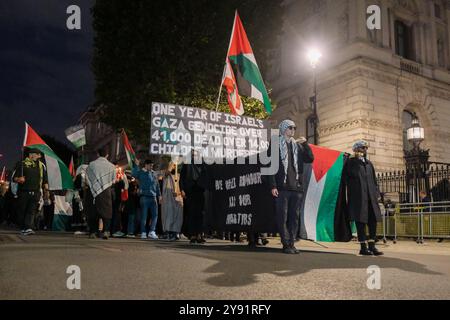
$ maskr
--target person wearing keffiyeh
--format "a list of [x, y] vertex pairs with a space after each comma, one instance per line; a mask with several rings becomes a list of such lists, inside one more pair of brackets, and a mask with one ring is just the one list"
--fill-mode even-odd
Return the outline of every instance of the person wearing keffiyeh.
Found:
[[268, 177], [269, 185], [275, 202], [277, 221], [283, 247], [283, 252], [289, 254], [295, 254], [300, 252], [294, 247], [299, 222], [301, 202], [303, 197], [303, 163], [313, 163], [314, 157], [312, 151], [304, 137], [299, 139], [300, 143], [297, 143], [294, 137], [297, 128], [295, 124], [292, 120], [283, 120], [279, 127], [280, 134], [279, 139], [279, 161], [280, 165], [278, 171], [275, 175]]
[[90, 192], [86, 192], [88, 208], [88, 215], [90, 238], [95, 238], [95, 234], [97, 231], [99, 218], [101, 218], [103, 222], [103, 231], [102, 238], [107, 239], [109, 236], [110, 223], [112, 216], [112, 193], [111, 188], [116, 180], [116, 169], [114, 165], [107, 160], [108, 154], [106, 150], [101, 150], [97, 152], [99, 156], [97, 160], [91, 162], [86, 169], [86, 179]]

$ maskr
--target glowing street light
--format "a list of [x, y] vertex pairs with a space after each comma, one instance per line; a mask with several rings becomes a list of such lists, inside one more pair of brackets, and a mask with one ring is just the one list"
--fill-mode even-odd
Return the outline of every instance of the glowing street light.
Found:
[[310, 101], [312, 105], [312, 115], [310, 118], [310, 122], [311, 120], [314, 130], [314, 144], [318, 146], [318, 139], [317, 126], [318, 122], [317, 107], [317, 89], [316, 68], [319, 61], [322, 56], [321, 52], [316, 49], [310, 49], [308, 53], [308, 58], [311, 66], [313, 70], [314, 94], [314, 96], [310, 98]]
[[319, 61], [322, 56], [321, 52], [316, 49], [311, 49], [308, 53], [308, 58], [310, 62], [312, 68], [315, 69]]

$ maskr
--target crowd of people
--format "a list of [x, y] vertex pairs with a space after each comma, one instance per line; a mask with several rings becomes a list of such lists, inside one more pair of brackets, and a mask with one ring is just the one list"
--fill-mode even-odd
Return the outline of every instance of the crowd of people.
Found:
[[[206, 230], [204, 221], [205, 197], [205, 189], [201, 182], [203, 166], [195, 159], [200, 155], [193, 149], [191, 161], [179, 170], [176, 163], [170, 162], [164, 170], [156, 172], [152, 161], [148, 159], [141, 163], [136, 159], [131, 172], [123, 172], [121, 168], [109, 161], [107, 150], [99, 150], [97, 159], [78, 168], [75, 180], [75, 190], [65, 191], [66, 200], [73, 203], [73, 224], [81, 226], [86, 222], [89, 238], [97, 238], [124, 237], [156, 240], [161, 238], [171, 241], [179, 240], [182, 235], [188, 236], [191, 244], [203, 244], [208, 233], [211, 237], [214, 232]], [[293, 245], [299, 238], [300, 211], [304, 194], [303, 169], [305, 163], [312, 163], [315, 159], [313, 153], [305, 138], [295, 140], [296, 124], [289, 119], [280, 123], [278, 159], [280, 164], [277, 173], [267, 177], [268, 196], [273, 195], [277, 225], [283, 247], [282, 251], [287, 254], [298, 254], [299, 250]], [[17, 164], [12, 177], [15, 187], [8, 190], [1, 188], [1, 219], [17, 225], [23, 235], [34, 234], [36, 212], [43, 211], [45, 216], [41, 221], [45, 228], [52, 228], [51, 221], [52, 206], [55, 202], [49, 190], [47, 178], [39, 150], [29, 149], [25, 158]], [[368, 142], [358, 140], [353, 147], [354, 155], [349, 157], [343, 170], [343, 175], [347, 189], [347, 209], [350, 221], [355, 221], [361, 255], [383, 255], [375, 246], [377, 223], [381, 221], [381, 214], [378, 204], [379, 193], [373, 165], [367, 158]], [[250, 246], [267, 245], [267, 235], [248, 233], [246, 237]], [[225, 233], [215, 231], [216, 237], [238, 242], [242, 240], [241, 233]], [[369, 236], [366, 235], [366, 227], [369, 231]]]
[[87, 233], [90, 238], [107, 239], [111, 237], [175, 241], [179, 240], [183, 237], [189, 239], [191, 244], [204, 244], [209, 237], [241, 243], [246, 237], [251, 247], [267, 245], [268, 241], [265, 234], [248, 235], [238, 232], [225, 232], [208, 230], [204, 222], [204, 190], [199, 181], [202, 171], [202, 165], [184, 164], [179, 171], [176, 163], [171, 162], [162, 170], [155, 171], [154, 164], [150, 159], [144, 160], [142, 164], [136, 159], [132, 170], [126, 171], [109, 161], [106, 150], [99, 150], [97, 159], [79, 167], [74, 178], [74, 190], [64, 191], [49, 191], [45, 167], [40, 160], [42, 154], [37, 149], [25, 149], [25, 159], [17, 164], [12, 176], [11, 183], [5, 182], [1, 184], [0, 195], [0, 224], [19, 229], [22, 235], [32, 235], [37, 230], [55, 230], [53, 219], [55, 208], [55, 196], [63, 196], [71, 205], [72, 216], [68, 229], [79, 234]]

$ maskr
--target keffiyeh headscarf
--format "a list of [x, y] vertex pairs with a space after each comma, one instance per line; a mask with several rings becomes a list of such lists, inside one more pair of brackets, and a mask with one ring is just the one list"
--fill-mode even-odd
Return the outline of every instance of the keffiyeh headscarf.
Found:
[[357, 141], [353, 146], [352, 149], [353, 151], [357, 151], [359, 149], [364, 147], [368, 147], [368, 142], [367, 142], [363, 140], [361, 140]]
[[280, 123], [279, 127], [280, 133], [280, 150], [281, 158], [285, 172], [285, 176], [284, 183], [288, 182], [287, 181], [288, 159], [288, 150], [287, 143], [292, 143], [293, 152], [294, 166], [296, 173], [296, 179], [298, 180], [299, 176], [298, 169], [298, 145], [293, 137], [286, 141], [284, 134], [290, 126], [296, 127], [295, 123], [291, 120], [285, 120]]

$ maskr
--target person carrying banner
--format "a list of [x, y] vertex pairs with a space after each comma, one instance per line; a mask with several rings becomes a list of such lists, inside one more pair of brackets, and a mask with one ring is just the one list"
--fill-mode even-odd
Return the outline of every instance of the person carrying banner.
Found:
[[98, 156], [97, 160], [90, 162], [86, 170], [86, 177], [90, 192], [86, 192], [86, 200], [88, 207], [88, 219], [90, 238], [95, 238], [95, 234], [98, 229], [99, 218], [101, 218], [103, 223], [103, 233], [101, 237], [104, 239], [108, 239], [110, 234], [110, 223], [112, 216], [112, 192], [111, 188], [115, 182], [116, 176], [116, 169], [114, 165], [106, 159], [109, 157], [107, 150], [102, 149], [98, 151]]
[[34, 216], [38, 208], [38, 205], [41, 198], [41, 190], [43, 190], [45, 199], [47, 199], [49, 195], [48, 179], [44, 164], [40, 161], [41, 155], [40, 151], [37, 149], [27, 148], [28, 155], [21, 161], [16, 164], [15, 171], [13, 178], [14, 182], [18, 183], [18, 212], [18, 222], [20, 226], [22, 235], [29, 235], [34, 234], [32, 227]]
[[[380, 195], [375, 174], [375, 170], [373, 165], [367, 158], [368, 142], [361, 140], [356, 142], [353, 146], [354, 155], [350, 156], [346, 162], [344, 167], [343, 172], [347, 193], [347, 210], [351, 221], [354, 221], [356, 225], [358, 240], [360, 244], [360, 255], [380, 255], [384, 254], [375, 247], [377, 222], [382, 222], [382, 217], [378, 202]], [[367, 245], [366, 226], [368, 226], [369, 232], [368, 247]]]
[[183, 198], [182, 198], [179, 186], [179, 175], [176, 171], [176, 166], [174, 162], [170, 162], [164, 175], [162, 192], [161, 213], [162, 226], [164, 233], [166, 233], [169, 241], [173, 241], [177, 240], [179, 234], [183, 223]]
[[161, 203], [161, 193], [158, 180], [154, 171], [153, 170], [153, 163], [150, 159], [145, 160], [144, 169], [139, 169], [139, 160], [135, 159], [136, 166], [133, 167], [132, 172], [132, 176], [138, 180], [139, 186], [139, 190], [141, 214], [141, 239], [147, 239], [147, 233], [146, 227], [148, 210], [151, 210], [151, 220], [150, 229], [148, 234], [148, 238], [155, 240], [159, 238], [156, 234], [156, 229], [158, 214], [158, 199]]
[[[297, 127], [292, 120], [283, 120], [279, 126], [280, 133], [279, 140], [279, 150], [278, 154], [279, 166], [278, 172], [274, 175], [268, 177], [270, 189], [275, 201], [275, 206], [278, 226], [284, 253], [289, 254], [298, 254], [299, 252], [294, 245], [298, 228], [299, 222], [301, 203], [303, 196], [303, 163], [313, 163], [314, 156], [305, 138], [300, 138], [298, 144], [294, 138]], [[269, 155], [271, 149], [269, 146]]]

